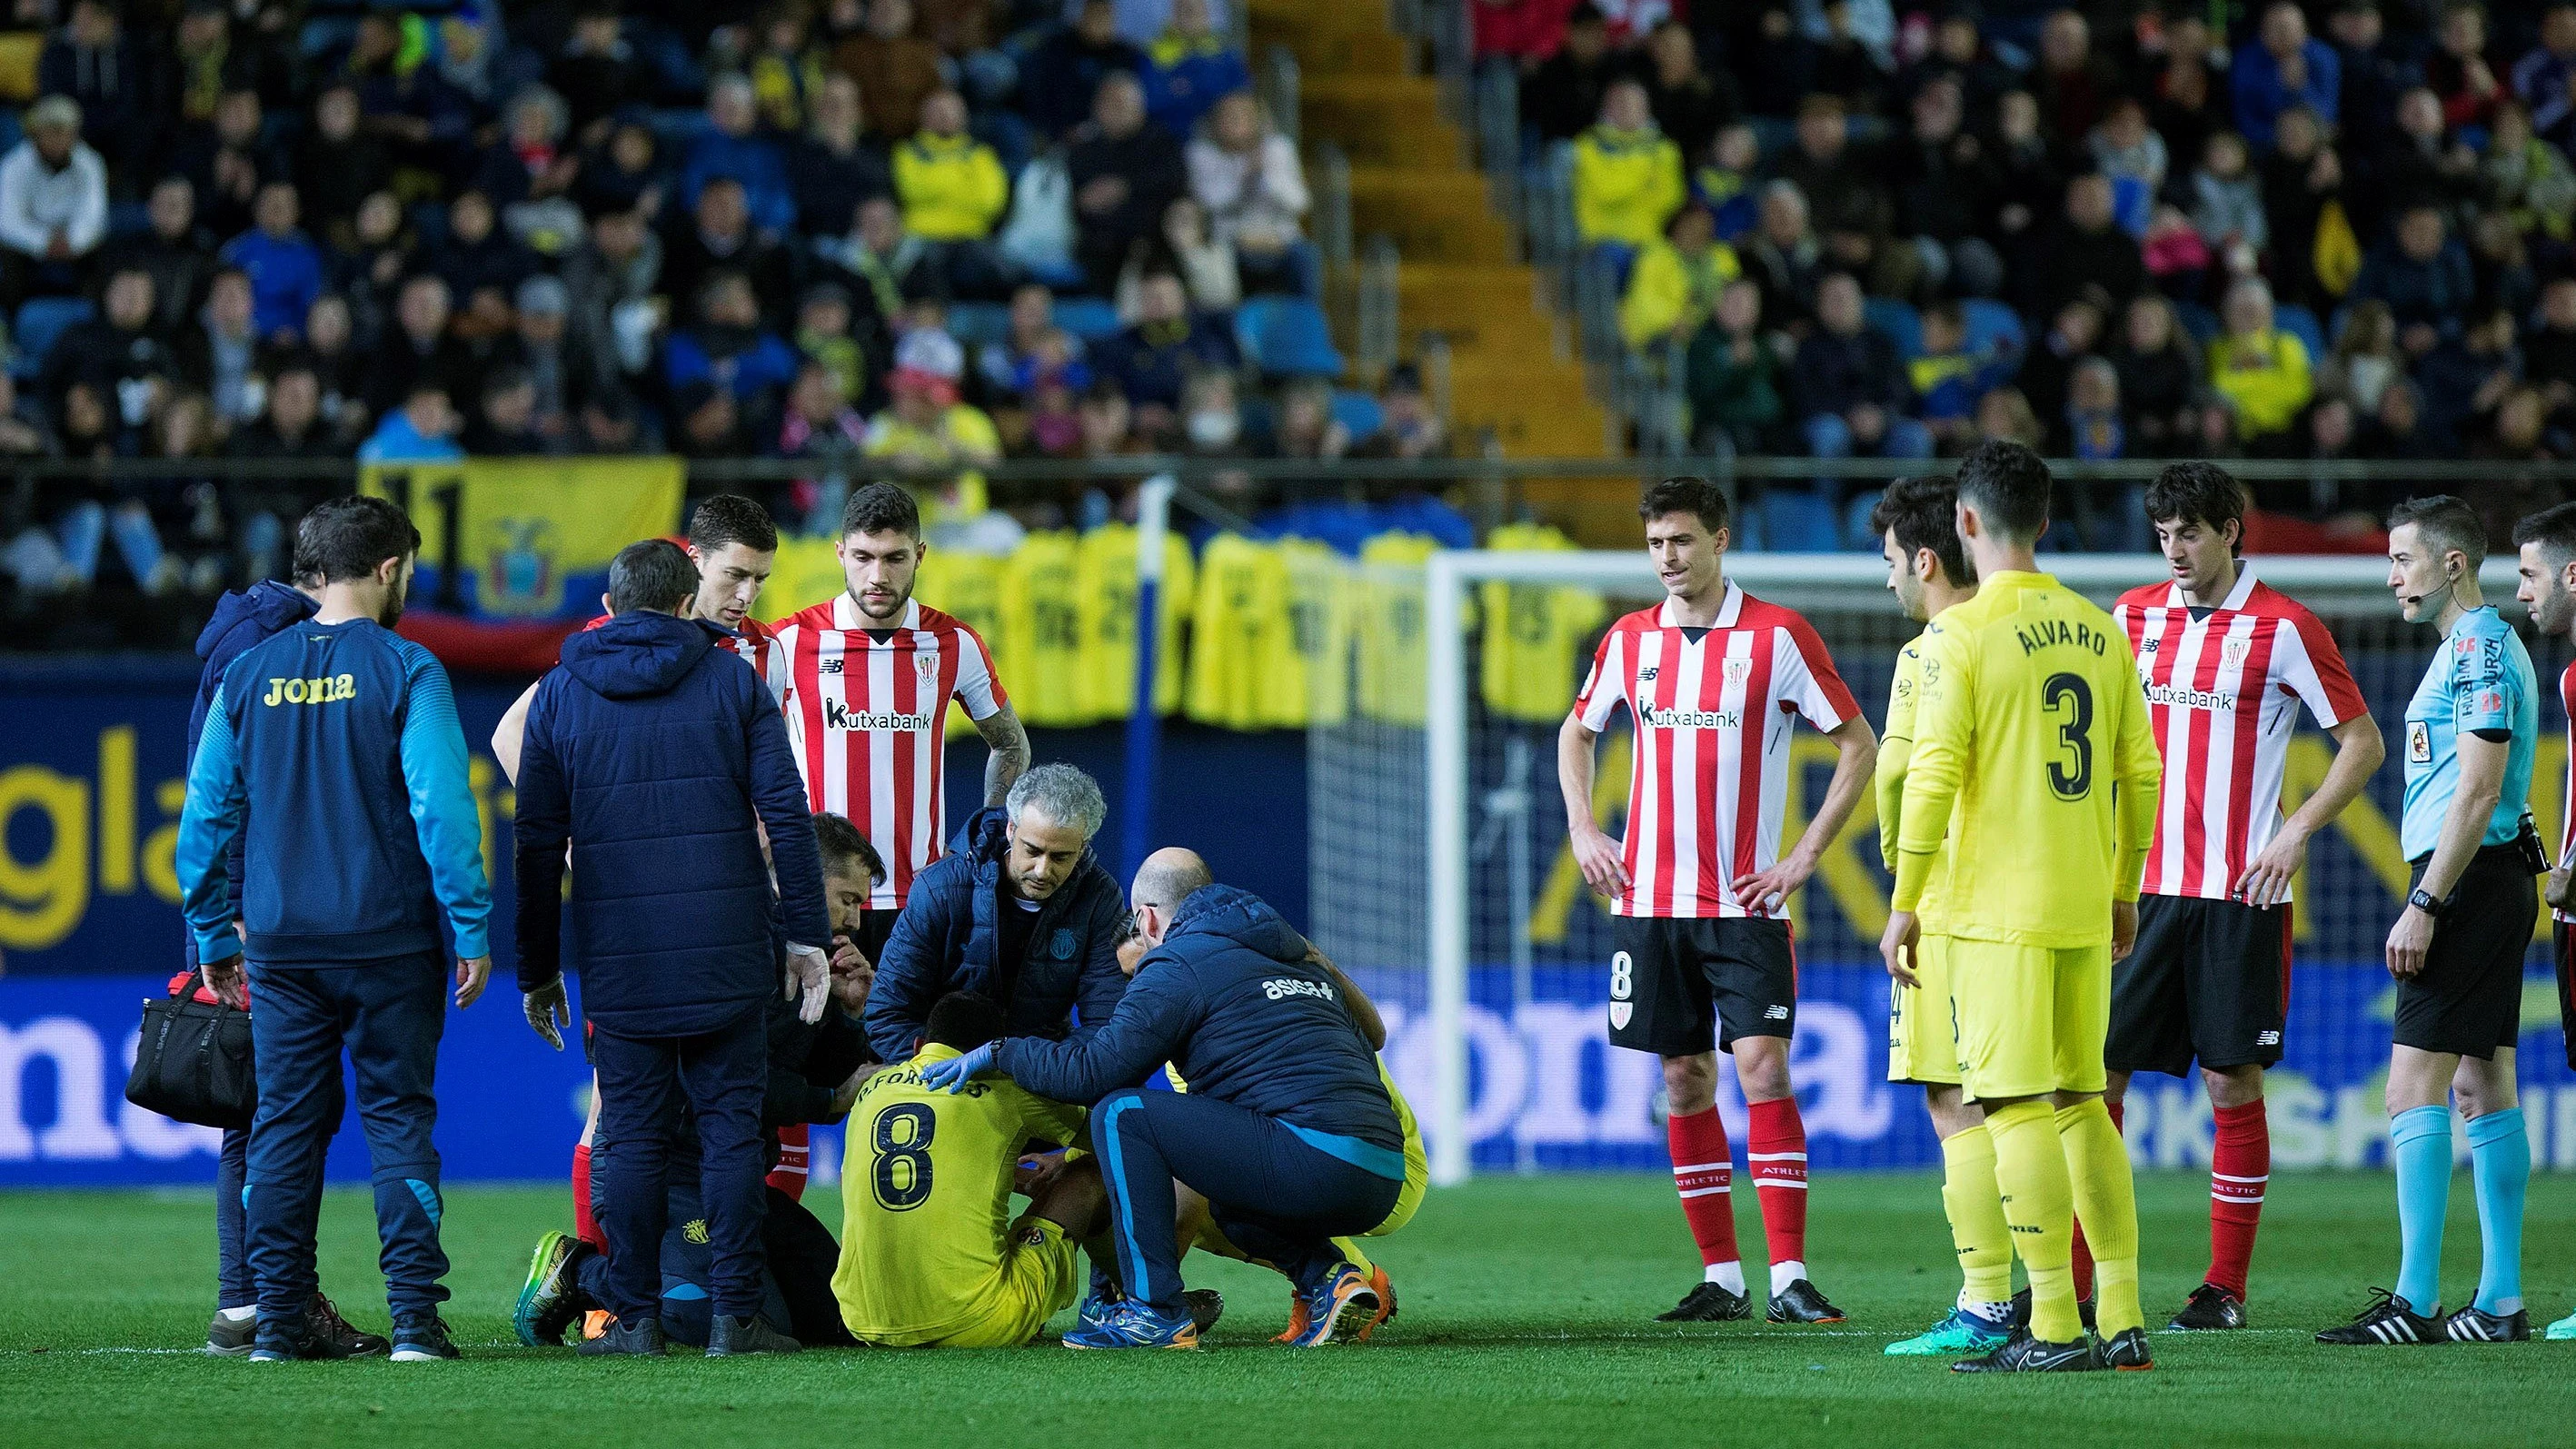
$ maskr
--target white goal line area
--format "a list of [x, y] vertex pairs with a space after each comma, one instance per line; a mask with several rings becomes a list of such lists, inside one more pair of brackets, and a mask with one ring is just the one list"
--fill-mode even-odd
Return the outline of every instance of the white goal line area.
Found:
[[[1387, 730], [1361, 748], [1377, 752], [1384, 777], [1375, 801], [1332, 802], [1334, 808], [1375, 805], [1419, 847], [1420, 895], [1382, 873], [1405, 866], [1397, 852], [1387, 851], [1368, 908], [1391, 917], [1389, 931], [1418, 944], [1422, 975], [1421, 1026], [1428, 1037], [1416, 1080], [1434, 1182], [1450, 1185], [1467, 1179], [1476, 1145], [1471, 1137], [1470, 978], [1479, 948], [1476, 927], [1480, 864], [1476, 752], [1488, 723], [1476, 704], [1476, 589], [1489, 584], [1574, 588], [1612, 597], [1611, 616], [1658, 601], [1663, 593], [1644, 551], [1452, 551], [1434, 552], [1422, 566], [1423, 687], [1418, 784], [1398, 778], [1388, 751], [1411, 753], [1412, 741]], [[1843, 621], [1825, 636], [1888, 638], [1910, 631], [1887, 584], [1887, 566], [1875, 554], [1746, 554], [1729, 554], [1725, 574], [1757, 597], [1806, 614]], [[2250, 557], [2255, 575], [2314, 609], [2341, 639], [2355, 625], [2402, 629], [2384, 558], [2373, 554]], [[2171, 579], [2169, 564], [2156, 554], [2043, 554], [2040, 568], [2106, 607], [2128, 589]], [[1524, 748], [1526, 808], [1545, 818], [1558, 810], [1553, 745], [1534, 742]], [[2517, 624], [2515, 559], [2508, 553], [2487, 559], [2478, 577], [2486, 599]], [[1309, 786], [1321, 796], [1350, 785], [1320, 777]], [[1409, 800], [1419, 801], [1417, 821], [1393, 821]], [[1353, 565], [1356, 577], [1387, 577], [1377, 566]], [[1309, 849], [1336, 848], [1319, 832]], [[2428, 629], [2419, 647], [2428, 654], [2434, 642]]]

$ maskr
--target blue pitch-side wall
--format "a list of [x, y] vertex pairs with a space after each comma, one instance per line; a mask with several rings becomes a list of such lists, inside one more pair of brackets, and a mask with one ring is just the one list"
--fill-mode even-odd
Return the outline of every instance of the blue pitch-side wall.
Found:
[[[212, 1134], [130, 1110], [120, 1097], [140, 1004], [176, 967], [180, 931], [168, 861], [179, 800], [180, 743], [194, 671], [158, 660], [0, 670], [0, 697], [19, 724], [0, 747], [0, 950], [0, 1186], [198, 1182], [213, 1174]], [[1530, 1003], [1513, 1009], [1508, 971], [1478, 969], [1469, 1020], [1475, 1069], [1471, 1118], [1480, 1166], [1663, 1168], [1667, 1159], [1652, 1109], [1653, 1061], [1603, 1045], [1606, 983], [1596, 965], [1549, 963], [1543, 949]], [[1884, 1083], [1886, 977], [1847, 948], [1854, 933], [1836, 918], [1807, 934], [1795, 1059], [1817, 1168], [1930, 1165], [1938, 1155], [1913, 1091]], [[580, 1059], [547, 1052], [519, 1020], [504, 955], [493, 995], [451, 1018], [443, 1050], [439, 1141], [451, 1179], [559, 1178], [580, 1121]], [[1177, 726], [1169, 732], [1154, 838], [1201, 848], [1223, 878], [1258, 885], [1297, 923], [1307, 920], [1305, 737], [1295, 733], [1242, 735]], [[2276, 1161], [2284, 1167], [2375, 1164], [2385, 1150], [2376, 1081], [2386, 1055], [2388, 978], [2372, 963], [2300, 955], [2286, 1063], [2271, 1089]], [[2576, 1076], [2565, 1068], [2547, 978], [2534, 975], [2527, 991], [2522, 1077], [2538, 1162], [2576, 1168]], [[2146, 1164], [2205, 1163], [2209, 1129], [2201, 1094], [2169, 1079], [2142, 1078], [2128, 1110], [2133, 1152]], [[1428, 1041], [1418, 1027], [1419, 983], [1389, 976], [1370, 981], [1395, 1029], [1389, 1057], [1417, 1102], [1427, 1102]], [[1122, 742], [1116, 728], [1037, 733], [1037, 756], [1085, 765], [1118, 801]], [[2310, 898], [2377, 902], [2349, 851], [2318, 847]], [[521, 682], [459, 680], [469, 739], [483, 739]], [[507, 876], [508, 796], [479, 743], [477, 782], [498, 867]], [[952, 821], [979, 793], [983, 749], [971, 739], [951, 749]], [[335, 1177], [363, 1179], [363, 1147], [351, 1122], [331, 1159]], [[1728, 1081], [1720, 1102], [1741, 1142], [1741, 1104]], [[1856, 684], [1885, 672], [1874, 658], [1852, 671]]]

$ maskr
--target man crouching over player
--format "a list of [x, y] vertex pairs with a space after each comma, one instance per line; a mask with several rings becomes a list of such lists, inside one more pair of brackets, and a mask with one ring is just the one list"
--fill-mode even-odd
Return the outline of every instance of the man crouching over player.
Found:
[[[1405, 1188], [1403, 1134], [1375, 1064], [1331, 974], [1309, 961], [1306, 941], [1260, 899], [1157, 857], [1140, 870], [1130, 893], [1146, 955], [1108, 1023], [1086, 1041], [1006, 1038], [925, 1070], [924, 1085], [971, 1092], [982, 1072], [997, 1071], [1044, 1098], [1096, 1102], [1087, 1125], [1107, 1182], [1118, 1274], [1129, 1296], [1108, 1313], [1065, 1337], [1073, 1348], [1196, 1348], [1199, 1336], [1180, 1279], [1174, 1184], [1183, 1178], [1202, 1189], [1227, 1240], [1289, 1275], [1307, 1300], [1310, 1322], [1331, 1326], [1317, 1341], [1354, 1335], [1378, 1316], [1378, 1293], [1332, 1246], [1334, 1236], [1363, 1233], [1389, 1218]], [[1187, 1093], [1144, 1090], [1143, 1083], [1168, 1062], [1191, 1087]]]

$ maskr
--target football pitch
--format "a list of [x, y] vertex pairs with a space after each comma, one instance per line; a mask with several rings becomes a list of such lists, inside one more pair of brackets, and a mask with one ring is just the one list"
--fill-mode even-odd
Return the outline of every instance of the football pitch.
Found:
[[[769, 1359], [594, 1362], [513, 1342], [507, 1316], [533, 1240], [566, 1215], [563, 1188], [456, 1188], [447, 1199], [452, 1324], [463, 1362], [251, 1365], [196, 1354], [212, 1304], [211, 1212], [203, 1192], [0, 1193], [0, 1443], [35, 1445], [321, 1445], [784, 1446], [1380, 1444], [2012, 1446], [2566, 1444], [2576, 1433], [2576, 1343], [2327, 1350], [2309, 1339], [2394, 1275], [2394, 1193], [2384, 1175], [2294, 1174], [2274, 1178], [2256, 1262], [2251, 1331], [2225, 1337], [2156, 1336], [2156, 1372], [2006, 1379], [1956, 1377], [1942, 1361], [1886, 1359], [1881, 1348], [1936, 1318], [1957, 1287], [1933, 1177], [1840, 1175], [1818, 1180], [1808, 1245], [1815, 1276], [1850, 1317], [1829, 1329], [1654, 1324], [1697, 1270], [1668, 1179], [1646, 1176], [1489, 1177], [1431, 1198], [1410, 1228], [1382, 1244], [1402, 1313], [1370, 1344], [1299, 1353], [1265, 1343], [1285, 1316], [1285, 1287], [1269, 1273], [1193, 1256], [1191, 1282], [1224, 1289], [1228, 1309], [1204, 1353], [1075, 1354], [1051, 1345], [998, 1352], [846, 1351]], [[2148, 1313], [2177, 1308], [2206, 1260], [2205, 1175], [2140, 1174]], [[2536, 1321], [2576, 1307], [2576, 1179], [2543, 1173], [2531, 1184], [2526, 1282]], [[367, 1195], [335, 1189], [323, 1215], [324, 1282], [354, 1322], [385, 1327]], [[2466, 1296], [2478, 1264], [2466, 1171], [2456, 1179], [2444, 1277], [2446, 1297]], [[837, 1204], [819, 1188], [813, 1205], [837, 1228]], [[1743, 1211], [1744, 1242], [1758, 1251], [1758, 1225]]]

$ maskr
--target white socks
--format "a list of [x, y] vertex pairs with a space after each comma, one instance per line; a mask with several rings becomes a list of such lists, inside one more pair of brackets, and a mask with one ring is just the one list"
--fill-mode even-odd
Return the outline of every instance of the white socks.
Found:
[[1807, 1276], [1805, 1265], [1802, 1260], [1784, 1260], [1771, 1264], [1770, 1271], [1771, 1295], [1775, 1297], [1786, 1290], [1791, 1284]]
[[238, 1307], [219, 1309], [219, 1317], [228, 1322], [238, 1323], [252, 1320], [256, 1317], [257, 1309], [256, 1304]]
[[1717, 1283], [1732, 1293], [1740, 1295], [1745, 1293], [1746, 1285], [1740, 1261], [1729, 1261], [1724, 1263], [1706, 1266], [1704, 1270], [1704, 1281]]

